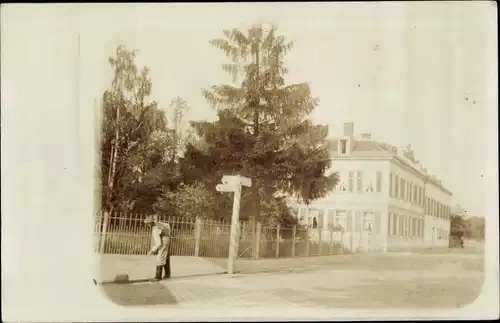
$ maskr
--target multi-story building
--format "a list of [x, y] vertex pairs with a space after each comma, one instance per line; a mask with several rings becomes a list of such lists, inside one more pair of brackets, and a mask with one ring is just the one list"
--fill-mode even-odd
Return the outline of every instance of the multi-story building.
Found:
[[313, 201], [308, 206], [298, 205], [298, 216], [311, 227], [316, 227], [314, 236], [330, 240], [331, 234], [317, 234], [318, 231], [329, 231], [336, 227], [335, 239], [345, 247], [354, 251], [384, 251], [426, 246], [447, 245], [450, 226], [450, 205], [452, 193], [435, 177], [427, 173], [426, 169], [415, 159], [411, 147], [399, 148], [373, 140], [370, 134], [354, 135], [354, 123], [345, 123], [343, 136], [333, 140], [332, 167], [330, 171], [338, 174], [339, 182], [333, 191], [324, 198]]

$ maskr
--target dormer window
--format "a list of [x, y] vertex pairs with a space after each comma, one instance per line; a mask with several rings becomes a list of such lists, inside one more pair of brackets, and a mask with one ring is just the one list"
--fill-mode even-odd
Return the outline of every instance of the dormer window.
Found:
[[339, 155], [347, 155], [349, 152], [349, 139], [340, 139], [339, 142]]

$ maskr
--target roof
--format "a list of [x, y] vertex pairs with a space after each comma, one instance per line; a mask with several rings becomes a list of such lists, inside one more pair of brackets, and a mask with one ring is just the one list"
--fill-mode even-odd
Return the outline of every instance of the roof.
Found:
[[[348, 156], [371, 157], [392, 157], [393, 155], [387, 150], [382, 148], [377, 142], [370, 140], [357, 140], [352, 137], [351, 146], [351, 152]], [[334, 157], [338, 157], [342, 158], [344, 156], [339, 156], [338, 151], [338, 139], [332, 139], [332, 154]]]
[[349, 159], [353, 157], [386, 157], [390, 159], [394, 158], [406, 166], [414, 170], [424, 177], [426, 181], [434, 184], [450, 195], [453, 193], [445, 188], [441, 181], [434, 176], [427, 173], [426, 169], [421, 166], [417, 161], [413, 161], [409, 158], [402, 156], [397, 147], [384, 143], [365, 138], [359, 139], [351, 137], [351, 153], [347, 156], [338, 155], [338, 140], [345, 138], [343, 137], [331, 139], [331, 147], [332, 157], [335, 159]]

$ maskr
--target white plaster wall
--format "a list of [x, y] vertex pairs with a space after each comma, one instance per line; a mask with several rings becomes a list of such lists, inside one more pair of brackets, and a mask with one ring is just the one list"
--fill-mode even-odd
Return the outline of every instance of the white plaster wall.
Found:
[[[321, 240], [326, 241], [330, 241], [331, 235], [327, 228], [328, 216], [328, 210], [338, 210], [351, 211], [352, 223], [352, 229], [355, 231], [356, 223], [355, 215], [356, 211], [361, 212], [377, 212], [380, 216], [380, 229], [378, 233], [369, 234], [359, 232], [352, 232], [334, 233], [334, 240], [353, 252], [364, 251], [385, 251], [387, 243], [387, 232], [388, 222], [387, 222], [389, 190], [389, 177], [388, 173], [390, 160], [386, 159], [333, 159], [332, 166], [330, 172], [338, 172], [340, 179], [336, 189], [331, 192], [328, 196], [311, 202], [308, 209], [318, 209], [323, 210], [324, 218], [324, 222], [317, 225], [324, 228], [321, 236]], [[356, 173], [353, 180], [354, 188], [353, 192], [338, 190], [343, 183], [347, 189], [349, 172], [356, 172], [362, 170], [362, 188], [361, 192], [357, 192], [357, 186]], [[378, 170], [382, 173], [382, 188], [381, 192], [376, 192], [376, 174]], [[366, 192], [366, 189], [370, 182], [371, 179], [374, 192]], [[312, 239], [319, 239], [319, 235], [313, 232]]]
[[[448, 220], [438, 218], [428, 215], [426, 215], [424, 226], [425, 233], [425, 246], [446, 246], [450, 243], [448, 239], [450, 227], [450, 221]], [[439, 238], [437, 229], [444, 230], [447, 234], [443, 237]]]
[[[393, 159], [390, 164], [390, 170], [393, 174], [398, 176], [399, 180], [403, 178], [424, 189], [424, 185], [425, 181], [424, 176], [417, 173], [413, 170]], [[414, 214], [424, 215], [424, 208], [423, 204], [419, 205], [414, 204], [396, 197], [392, 197], [390, 200], [390, 205], [403, 210], [406, 210]], [[389, 174], [387, 179], [389, 181]], [[398, 188], [401, 190], [401, 187]]]
[[[387, 203], [388, 193], [388, 179], [389, 159], [333, 159], [332, 166], [328, 173], [338, 172], [340, 179], [335, 189], [326, 197], [315, 201], [316, 203], [333, 202], [340, 206], [358, 205], [361, 203], [364, 205], [379, 205]], [[349, 172], [356, 172], [363, 171], [363, 189], [361, 193], [356, 192], [356, 177], [354, 177], [354, 192], [341, 192], [339, 189], [342, 183], [347, 189]], [[382, 192], [378, 194], [375, 190], [376, 181], [375, 180], [377, 171], [382, 171]], [[365, 190], [371, 177], [373, 178], [374, 192], [366, 192]]]
[[[425, 179], [425, 175], [414, 168], [406, 166], [395, 159], [392, 159], [390, 165], [390, 170], [393, 174], [393, 180], [394, 182], [396, 174], [398, 177], [399, 192], [401, 189], [400, 180], [402, 178], [422, 188], [422, 193], [425, 194], [424, 187]], [[404, 199], [400, 199], [399, 194], [389, 198], [389, 212], [396, 213], [419, 219], [424, 219], [424, 208], [423, 204], [413, 203]], [[418, 237], [404, 236], [400, 234], [389, 234], [387, 238], [387, 248], [389, 251], [406, 250], [410, 250], [413, 248], [418, 248], [424, 246], [424, 237]], [[395, 186], [395, 183], [393, 182], [393, 187]], [[424, 232], [425, 230], [425, 223], [424, 225]], [[402, 219], [396, 219], [399, 221]]]
[[440, 188], [431, 182], [430, 182], [426, 184], [426, 195], [441, 203], [450, 207], [451, 207], [451, 202], [452, 196], [446, 193]]
[[[426, 213], [424, 226], [425, 244], [427, 246], [448, 246], [448, 239], [450, 228], [450, 219], [439, 218]], [[452, 196], [445, 192], [435, 184], [430, 182], [426, 184], [426, 196], [431, 198], [451, 208], [451, 202]], [[447, 232], [444, 238], [439, 239], [438, 234], [438, 229]]]

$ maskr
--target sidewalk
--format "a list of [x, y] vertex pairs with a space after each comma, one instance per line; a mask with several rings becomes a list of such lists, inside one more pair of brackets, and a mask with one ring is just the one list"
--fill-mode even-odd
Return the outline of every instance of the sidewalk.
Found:
[[[138, 256], [116, 255], [106, 254], [104, 255], [97, 255], [96, 260], [98, 268], [95, 279], [97, 283], [105, 283], [114, 282], [116, 275], [128, 275], [128, 280], [134, 282], [148, 280], [154, 276], [155, 272], [155, 257], [151, 256]], [[221, 265], [211, 262], [199, 257], [177, 256], [171, 256], [171, 263], [172, 278], [192, 277], [201, 276], [222, 274], [226, 273], [226, 269], [221, 261]]]

